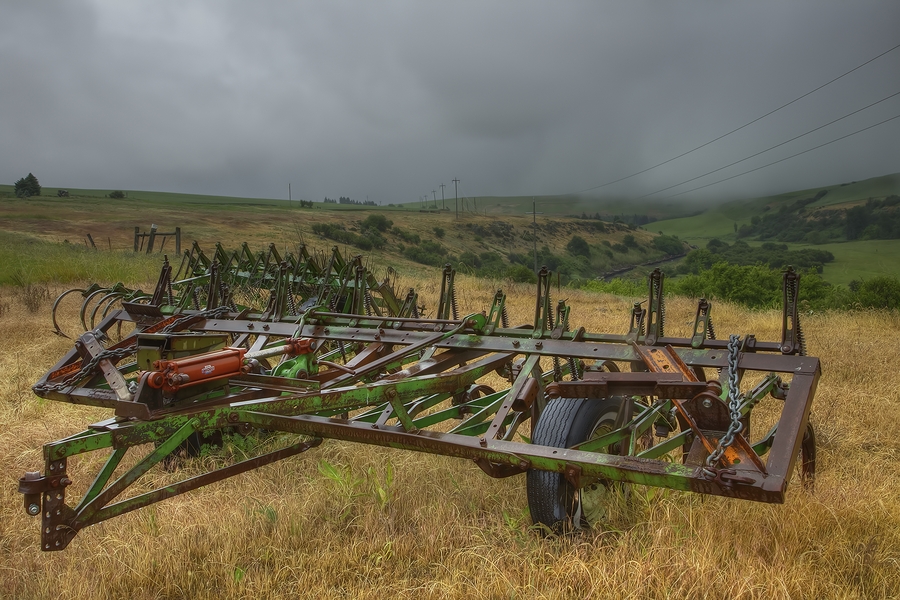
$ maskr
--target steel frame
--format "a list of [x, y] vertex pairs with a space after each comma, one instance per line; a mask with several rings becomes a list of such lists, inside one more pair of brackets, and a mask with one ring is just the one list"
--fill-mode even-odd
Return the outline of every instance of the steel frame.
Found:
[[[400, 303], [386, 284], [377, 286], [357, 258], [334, 270], [336, 252], [328, 269], [312, 268], [308, 254], [300, 266], [257, 269], [262, 286], [273, 290], [264, 310], [238, 305], [220, 283], [223, 277], [251, 279], [239, 266], [221, 269], [217, 260], [194, 260], [185, 280], [171, 281], [172, 270], [166, 261], [155, 293], [147, 303], [125, 302], [123, 308], [110, 310], [33, 388], [46, 399], [111, 408], [115, 415], [73, 436], [44, 445], [44, 472], [29, 472], [19, 481], [26, 511], [42, 519], [41, 549], [62, 550], [82, 528], [232, 476], [306, 452], [328, 438], [471, 459], [491, 477], [505, 477], [536, 469], [560, 472], [576, 489], [602, 479], [765, 502], [782, 503], [799, 454], [803, 472], [812, 475], [815, 457], [808, 419], [820, 372], [819, 359], [804, 356], [796, 303], [798, 276], [786, 271], [782, 342], [764, 342], [745, 336], [737, 361], [738, 373], [765, 372], [762, 382], [743, 395], [740, 414], [746, 426], [716, 465], [706, 465], [706, 459], [728, 428], [727, 378], [706, 380], [705, 370], [729, 370], [727, 340], [714, 340], [709, 301], [700, 300], [692, 338], [666, 337], [662, 272], [651, 274], [647, 309], [635, 304], [629, 333], [618, 335], [569, 330], [569, 307], [550, 303], [549, 271], [541, 270], [532, 325], [509, 327], [502, 292], [496, 294], [491, 310], [457, 318], [452, 270], [445, 270], [437, 319], [419, 318], [413, 293]], [[242, 461], [145, 492], [125, 493], [149, 471], [171, 460], [194, 434], [212, 431], [245, 431], [254, 429], [295, 435], [290, 443]], [[536, 423], [549, 398], [621, 398], [620, 416], [615, 431], [571, 448], [539, 446], [516, 434], [526, 422]], [[204, 358], [226, 346], [241, 349], [242, 370], [188, 382], [177, 372], [178, 360]], [[110, 455], [81, 499], [68, 504], [68, 458], [104, 450]], [[754, 442], [747, 435], [753, 407], [767, 395], [784, 401], [778, 424]], [[100, 341], [122, 326], [134, 325], [133, 334], [105, 349]], [[187, 308], [185, 299], [195, 299], [197, 281], [207, 286], [207, 306]], [[123, 460], [131, 449], [151, 443], [156, 447], [125, 468]], [[510, 386], [498, 392], [483, 383], [491, 373], [503, 374]], [[364, 295], [373, 288], [382, 294], [377, 311]], [[319, 293], [297, 298], [297, 282]], [[165, 376], [171, 384], [165, 391], [151, 385]]]

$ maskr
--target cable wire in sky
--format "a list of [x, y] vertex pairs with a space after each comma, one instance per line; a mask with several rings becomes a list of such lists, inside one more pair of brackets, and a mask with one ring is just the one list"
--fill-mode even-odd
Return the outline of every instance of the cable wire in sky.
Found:
[[900, 43], [861, 64], [849, 70], [827, 82], [804, 94], [730, 131], [700, 145], [652, 166], [626, 176], [592, 187], [572, 193], [578, 194], [608, 186], [631, 178], [671, 162], [694, 152], [743, 129], [785, 108], [833, 83], [900, 47]]
[[872, 125], [805, 150], [761, 166], [708, 184], [667, 196], [664, 198], [671, 198], [718, 184], [768, 167], [812, 151], [844, 139], [894, 120], [900, 118], [900, 114], [884, 120]]
[[822, 129], [896, 96], [900, 95], [900, 91], [895, 93], [870, 104], [808, 131], [746, 157], [726, 165], [673, 185], [652, 192], [639, 197], [642, 199], [685, 184], [696, 180], [725, 169], [760, 155]]

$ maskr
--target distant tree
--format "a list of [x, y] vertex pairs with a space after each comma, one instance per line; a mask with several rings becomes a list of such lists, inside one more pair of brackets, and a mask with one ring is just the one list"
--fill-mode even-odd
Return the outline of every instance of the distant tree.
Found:
[[571, 238], [566, 247], [569, 252], [576, 256], [583, 256], [589, 259], [590, 255], [590, 247], [587, 241], [581, 237], [576, 235]]
[[116, 190], [109, 193], [109, 197], [111, 198], [120, 199], [125, 197], [125, 193], [120, 190]]
[[31, 172], [27, 176], [14, 183], [16, 197], [25, 198], [32, 196], [41, 196], [41, 187], [36, 177]]
[[638, 244], [634, 236], [630, 234], [626, 234], [623, 239], [623, 243], [630, 248], [637, 248]]

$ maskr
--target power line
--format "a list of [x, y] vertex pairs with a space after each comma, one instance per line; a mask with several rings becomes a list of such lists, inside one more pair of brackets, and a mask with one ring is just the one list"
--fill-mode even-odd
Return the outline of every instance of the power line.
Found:
[[806, 93], [736, 128], [700, 145], [657, 164], [639, 171], [603, 184], [581, 190], [573, 193], [577, 194], [605, 187], [631, 178], [671, 162], [696, 151], [743, 129], [785, 108], [833, 83], [885, 55], [899, 48], [900, 48], [900, 43], [876, 56], [825, 83]]
[[787, 140], [739, 160], [684, 181], [655, 191], [639, 198], [645, 198], [696, 180], [725, 169], [760, 155], [822, 129], [887, 100], [896, 96], [900, 95], [900, 91], [895, 93], [831, 121]]
[[768, 167], [831, 144], [896, 119], [900, 118], [900, 114], [851, 133], [789, 156], [741, 173], [701, 186], [688, 190], [664, 197], [669, 198], [681, 195], [715, 185]]

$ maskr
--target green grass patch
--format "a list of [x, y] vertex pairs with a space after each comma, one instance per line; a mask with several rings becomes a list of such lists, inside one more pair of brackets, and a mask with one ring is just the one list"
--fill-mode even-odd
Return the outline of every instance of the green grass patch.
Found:
[[131, 252], [99, 251], [72, 244], [46, 242], [26, 235], [0, 231], [0, 284], [21, 286], [39, 283], [67, 283], [83, 281], [112, 283], [121, 282], [133, 287], [155, 279], [161, 266], [161, 257], [157, 255], [135, 254]]
[[[883, 275], [900, 277], [900, 240], [868, 240], [812, 246], [804, 246], [831, 252], [835, 257], [835, 261], [826, 265], [823, 274], [824, 279], [834, 284], [849, 285], [850, 281], [869, 279]], [[805, 247], [797, 245], [797, 248]]]

